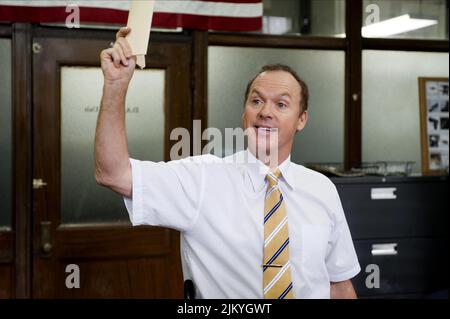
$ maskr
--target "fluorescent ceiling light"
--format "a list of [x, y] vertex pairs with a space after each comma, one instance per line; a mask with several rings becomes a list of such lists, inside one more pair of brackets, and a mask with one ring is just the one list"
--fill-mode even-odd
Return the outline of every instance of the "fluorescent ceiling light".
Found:
[[423, 19], [417, 19], [411, 18], [409, 14], [405, 14], [397, 17], [368, 25], [362, 28], [362, 36], [367, 38], [380, 37], [387, 37], [393, 35], [399, 34], [423, 28], [437, 24], [439, 22], [437, 20]]

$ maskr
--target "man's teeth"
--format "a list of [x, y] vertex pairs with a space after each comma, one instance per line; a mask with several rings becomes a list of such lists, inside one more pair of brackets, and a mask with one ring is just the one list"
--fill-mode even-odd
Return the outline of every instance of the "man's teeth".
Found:
[[269, 132], [275, 129], [272, 128], [258, 127], [257, 128], [258, 130], [269, 131]]

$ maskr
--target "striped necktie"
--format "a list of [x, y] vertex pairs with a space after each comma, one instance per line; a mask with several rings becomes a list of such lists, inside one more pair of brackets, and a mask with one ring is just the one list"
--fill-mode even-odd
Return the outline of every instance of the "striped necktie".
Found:
[[274, 172], [269, 172], [266, 177], [269, 185], [266, 193], [264, 215], [264, 246], [263, 277], [264, 299], [291, 299], [294, 297], [292, 287], [291, 269], [289, 257], [289, 242], [287, 216], [283, 196], [278, 187], [278, 181], [281, 173], [278, 169]]

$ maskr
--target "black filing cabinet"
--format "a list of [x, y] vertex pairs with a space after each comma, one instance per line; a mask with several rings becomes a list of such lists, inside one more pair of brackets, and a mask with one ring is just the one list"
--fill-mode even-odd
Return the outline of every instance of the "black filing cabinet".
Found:
[[[449, 250], [448, 231], [449, 197], [448, 186], [448, 177], [379, 177], [331, 178], [338, 190], [362, 270], [352, 281], [359, 298], [423, 298], [448, 297], [448, 258]], [[380, 273], [377, 288], [376, 272]]]

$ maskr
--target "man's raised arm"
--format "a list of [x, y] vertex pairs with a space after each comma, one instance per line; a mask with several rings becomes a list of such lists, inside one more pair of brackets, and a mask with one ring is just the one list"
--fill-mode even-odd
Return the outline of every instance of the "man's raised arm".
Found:
[[116, 35], [116, 41], [113, 47], [102, 51], [100, 55], [102, 69], [104, 77], [104, 84], [100, 110], [97, 123], [95, 139], [95, 178], [98, 183], [111, 189], [124, 196], [131, 197], [132, 193], [132, 176], [128, 150], [125, 123], [125, 102], [128, 86], [133, 75], [136, 63], [132, 56], [131, 49], [125, 37], [130, 32], [130, 28], [121, 28]]

